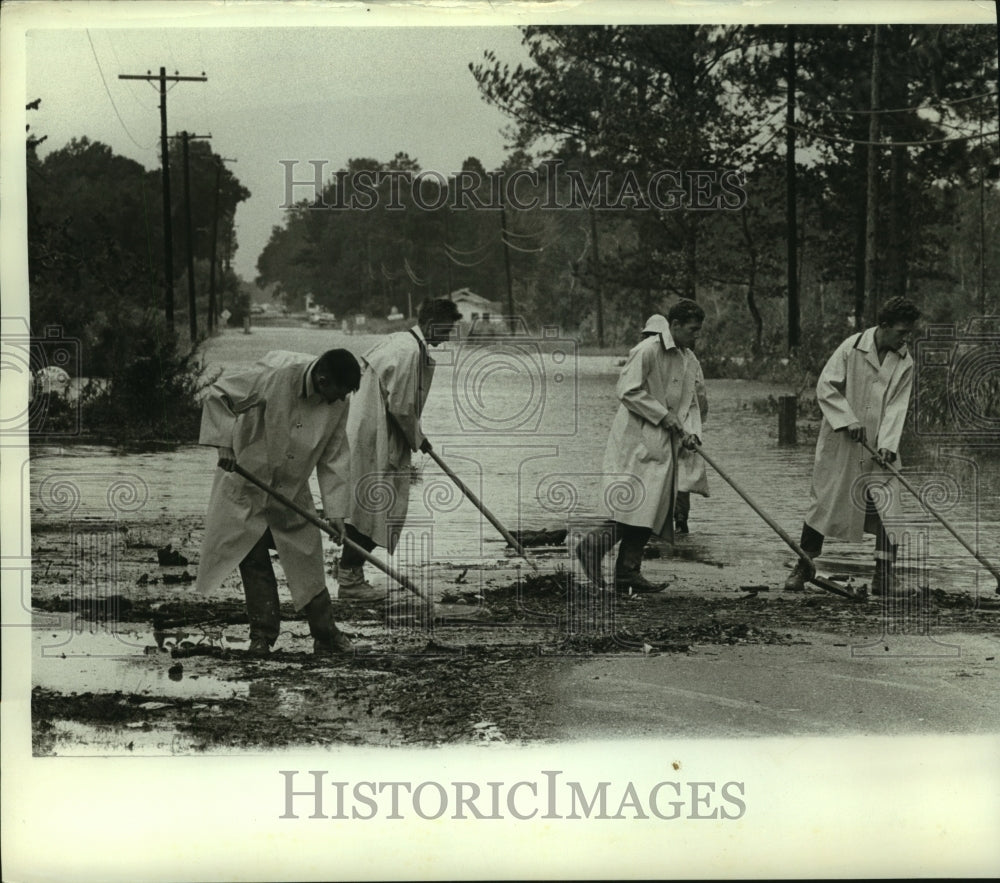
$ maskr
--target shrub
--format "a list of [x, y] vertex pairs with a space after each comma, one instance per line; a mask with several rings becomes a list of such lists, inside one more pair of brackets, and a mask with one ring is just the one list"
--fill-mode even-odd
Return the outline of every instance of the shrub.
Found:
[[120, 441], [157, 440], [185, 443], [197, 442], [201, 411], [199, 399], [201, 392], [216, 378], [206, 376], [196, 348], [186, 351], [178, 346], [175, 336], [166, 334], [150, 323], [144, 323], [136, 332], [133, 357], [117, 364], [105, 383], [81, 404], [81, 421], [85, 432], [115, 438]]

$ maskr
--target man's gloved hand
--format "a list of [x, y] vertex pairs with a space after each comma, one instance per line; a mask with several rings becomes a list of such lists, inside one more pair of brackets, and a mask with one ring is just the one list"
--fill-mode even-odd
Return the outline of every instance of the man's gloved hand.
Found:
[[684, 435], [685, 433], [683, 425], [675, 413], [672, 411], [669, 412], [661, 419], [660, 424], [669, 431], [675, 434]]
[[220, 447], [218, 450], [218, 467], [228, 472], [232, 472], [236, 465], [236, 456], [233, 449], [226, 447]]
[[846, 427], [847, 432], [852, 441], [863, 443], [867, 442], [867, 436], [865, 427], [860, 422], [855, 422]]
[[691, 434], [686, 434], [682, 440], [682, 445], [686, 450], [695, 451], [701, 444], [701, 440], [696, 434], [690, 433]]
[[896, 453], [884, 448], [880, 448], [874, 459], [880, 466], [887, 467], [893, 463], [894, 463], [897, 457]]
[[336, 530], [338, 535], [337, 540], [338, 543], [342, 543], [346, 530], [344, 518], [339, 517], [326, 518], [326, 521]]

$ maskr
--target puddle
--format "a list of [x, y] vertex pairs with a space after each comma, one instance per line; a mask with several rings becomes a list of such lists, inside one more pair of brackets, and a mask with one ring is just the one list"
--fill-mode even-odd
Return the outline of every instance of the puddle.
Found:
[[[103, 756], [107, 755], [149, 757], [196, 753], [196, 741], [177, 733], [174, 727], [162, 728], [122, 727], [91, 725], [67, 719], [52, 722], [52, 729], [45, 735], [48, 749], [45, 753], [52, 756], [73, 757]], [[216, 748], [198, 749], [197, 754], [230, 754], [237, 752]]]
[[[585, 593], [546, 591], [487, 521], [426, 455], [416, 455], [406, 531], [392, 562], [430, 594], [459, 611], [462, 599], [475, 614], [480, 596], [486, 601], [484, 622], [444, 622], [430, 630], [382, 621], [383, 604], [338, 603], [336, 616], [355, 642], [359, 656], [326, 666], [313, 663], [307, 624], [292, 612], [282, 585], [282, 634], [267, 662], [247, 661], [245, 607], [237, 573], [210, 596], [196, 595], [188, 584], [168, 585], [155, 553], [169, 542], [192, 563], [173, 571], [195, 574], [216, 452], [194, 445], [168, 450], [120, 451], [94, 446], [33, 448], [26, 479], [33, 536], [20, 541], [32, 554], [31, 592], [23, 591], [25, 607], [34, 606], [32, 682], [40, 694], [35, 722], [40, 754], [255, 753], [294, 745], [504, 743], [545, 732], [525, 696], [563, 660], [597, 652], [623, 652], [617, 639], [602, 647], [607, 634], [668, 653], [699, 644], [794, 643], [801, 628], [878, 635], [878, 606], [852, 606], [820, 593], [791, 600], [774, 588], [784, 581], [793, 552], [710, 467], [711, 498], [692, 497], [689, 535], [649, 547], [661, 553], [647, 564], [651, 574], [679, 574], [668, 593], [597, 609]], [[442, 358], [423, 423], [435, 449], [509, 530], [568, 530], [566, 544], [534, 549], [543, 581], [577, 568], [570, 555], [576, 533], [598, 520], [605, 442], [618, 405], [613, 391], [620, 368], [613, 357], [582, 357], [556, 381], [519, 385], [510, 371], [481, 371], [484, 383], [472, 393], [456, 381], [462, 370]], [[705, 447], [763, 509], [797, 540], [808, 499], [815, 443], [780, 449], [775, 442], [776, 416], [756, 412], [751, 402], [783, 391], [763, 383], [710, 379]], [[1000, 558], [997, 533], [981, 529], [1000, 520], [1000, 464], [955, 458], [908, 467], [930, 493], [928, 498], [993, 561]], [[907, 568], [921, 570], [933, 591], [993, 595], [993, 582], [958, 543], [910, 500]], [[248, 362], [270, 349], [315, 351], [322, 341], [297, 329], [272, 329], [245, 340], [224, 336], [220, 360]], [[858, 544], [827, 542], [820, 568], [865, 580], [871, 569], [874, 539]], [[947, 607], [938, 596], [934, 614], [967, 628], [994, 628], [988, 612]], [[742, 583], [772, 587], [770, 594], [749, 599], [736, 588]], [[389, 578], [369, 566], [370, 582], [385, 586]], [[168, 650], [187, 640], [186, 656], [174, 659]], [[544, 390], [535, 408], [525, 407], [532, 390]], [[328, 566], [336, 548], [324, 538]]]
[[109, 692], [172, 698], [239, 698], [247, 695], [248, 685], [211, 674], [214, 661], [197, 658], [174, 660], [168, 651], [158, 651], [151, 631], [130, 630], [126, 624], [120, 624], [122, 628], [118, 633], [103, 629], [95, 631], [56, 630], [49, 628], [33, 630], [32, 682], [34, 686], [66, 693]]

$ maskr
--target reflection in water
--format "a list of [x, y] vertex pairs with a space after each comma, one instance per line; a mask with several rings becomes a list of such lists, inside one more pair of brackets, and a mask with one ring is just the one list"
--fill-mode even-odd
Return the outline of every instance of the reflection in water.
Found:
[[[459, 359], [443, 354], [424, 416], [424, 429], [442, 458], [510, 530], [565, 527], [601, 516], [599, 493], [604, 448], [617, 403], [615, 392], [619, 360], [608, 356], [578, 357], [553, 345], [552, 350], [498, 353], [494, 371], [488, 349]], [[40, 450], [31, 462], [32, 520], [39, 526], [58, 519], [118, 519], [132, 530], [155, 529], [156, 519], [203, 516], [216, 457], [213, 449], [191, 446], [167, 452], [117, 453], [91, 446]], [[711, 409], [702, 434], [706, 449], [761, 507], [797, 540], [808, 501], [814, 450], [814, 437], [803, 437], [793, 448], [777, 446], [777, 417], [754, 410], [752, 402], [785, 392], [765, 383], [711, 379], [707, 385]], [[1000, 518], [1000, 462], [985, 456], [941, 447], [936, 458], [903, 451], [908, 475], [930, 502], [991, 560], [1000, 560], [1000, 538], [995, 526]], [[506, 559], [504, 540], [471, 503], [443, 490], [448, 480], [428, 457], [418, 454], [407, 527], [415, 532], [415, 541], [402, 545], [418, 559], [470, 562]], [[758, 563], [774, 568], [780, 580], [793, 553], [710, 467], [711, 498], [692, 496], [691, 535], [677, 540], [685, 556], [720, 565]], [[933, 587], [992, 590], [992, 580], [970, 555], [907, 494], [906, 548], [925, 561]], [[868, 573], [872, 564], [873, 537], [860, 545], [828, 541], [821, 563], [835, 572]], [[129, 494], [120, 491], [123, 475], [136, 485]], [[51, 499], [55, 484], [65, 489], [57, 500]], [[472, 363], [475, 374], [455, 374]]]

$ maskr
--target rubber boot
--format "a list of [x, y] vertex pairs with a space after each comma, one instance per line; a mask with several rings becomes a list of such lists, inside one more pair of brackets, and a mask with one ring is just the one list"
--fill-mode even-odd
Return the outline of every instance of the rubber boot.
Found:
[[321, 593], [308, 602], [304, 609], [313, 639], [313, 652], [315, 656], [329, 657], [338, 654], [349, 653], [354, 649], [351, 641], [338, 629], [334, 620], [332, 604], [328, 591], [324, 589]]
[[588, 579], [598, 588], [603, 589], [605, 585], [601, 569], [602, 560], [607, 551], [612, 547], [614, 539], [613, 529], [609, 524], [603, 527], [585, 534], [576, 547], [574, 553]]
[[680, 535], [689, 534], [689, 529], [688, 522], [690, 510], [690, 493], [686, 492], [678, 491], [675, 498], [674, 521], [675, 532]]
[[365, 577], [363, 565], [349, 567], [341, 563], [336, 563], [334, 574], [338, 584], [338, 600], [373, 601], [383, 600], [386, 596], [386, 591], [370, 584]]
[[280, 631], [280, 610], [277, 583], [271, 562], [269, 549], [274, 546], [270, 531], [266, 531], [239, 565], [249, 623], [250, 645], [245, 653], [252, 658], [266, 658]]
[[622, 535], [615, 567], [615, 591], [620, 594], [633, 594], [657, 592], [664, 588], [664, 584], [654, 584], [644, 577], [640, 571], [644, 547], [651, 533], [650, 529], [621, 525], [617, 531]]
[[[784, 591], [803, 591], [806, 583], [815, 573], [815, 565], [811, 565], [800, 557], [784, 585]], [[804, 525], [799, 546], [814, 561], [822, 552], [824, 536], [807, 525]]]

